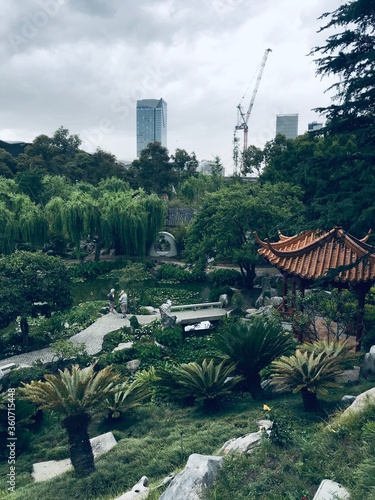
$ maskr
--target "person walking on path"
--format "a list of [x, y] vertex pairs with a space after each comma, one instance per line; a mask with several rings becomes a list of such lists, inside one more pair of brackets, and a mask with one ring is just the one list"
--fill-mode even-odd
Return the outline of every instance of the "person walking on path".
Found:
[[128, 299], [127, 295], [124, 290], [121, 290], [119, 299], [119, 303], [121, 308], [122, 316], [124, 318], [126, 318], [127, 307], [127, 303]]
[[109, 312], [115, 314], [115, 289], [112, 288], [107, 296], [108, 297], [109, 305]]

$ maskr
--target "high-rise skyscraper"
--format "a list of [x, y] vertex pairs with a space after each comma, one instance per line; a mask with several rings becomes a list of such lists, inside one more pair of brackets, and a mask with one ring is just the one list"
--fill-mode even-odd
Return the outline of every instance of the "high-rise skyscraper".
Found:
[[287, 139], [295, 139], [298, 134], [298, 114], [285, 114], [281, 115], [276, 115], [276, 135], [280, 134], [284, 135]]
[[167, 147], [167, 103], [162, 99], [143, 99], [137, 101], [136, 123], [137, 131], [137, 157], [139, 157], [142, 150], [145, 149], [150, 142], [160, 142], [162, 146]]

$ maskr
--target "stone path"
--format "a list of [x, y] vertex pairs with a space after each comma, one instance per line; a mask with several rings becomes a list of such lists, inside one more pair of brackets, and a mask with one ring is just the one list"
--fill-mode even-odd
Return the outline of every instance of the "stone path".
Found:
[[[109, 314], [104, 315], [84, 330], [68, 339], [75, 343], [84, 343], [87, 353], [91, 355], [97, 354], [101, 351], [104, 337], [108, 334], [119, 329], [123, 326], [130, 326], [128, 318], [122, 318], [120, 314]], [[33, 362], [40, 360], [43, 364], [52, 361], [53, 353], [51, 347], [39, 350], [21, 354], [4, 359], [0, 361], [0, 368], [10, 363], [14, 363], [19, 366], [31, 366]], [[148, 324], [157, 319], [160, 319], [160, 314], [152, 315], [136, 315], [140, 324]]]

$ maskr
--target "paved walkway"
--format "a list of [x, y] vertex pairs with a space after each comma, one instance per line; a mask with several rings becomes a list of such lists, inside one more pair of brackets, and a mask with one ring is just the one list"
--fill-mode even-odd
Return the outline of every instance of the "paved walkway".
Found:
[[[87, 353], [91, 355], [97, 354], [101, 351], [105, 335], [119, 329], [124, 326], [131, 326], [128, 318], [122, 318], [120, 314], [109, 314], [104, 315], [84, 330], [68, 339], [75, 343], [84, 343]], [[51, 347], [39, 350], [21, 354], [0, 360], [0, 368], [10, 363], [14, 363], [19, 366], [31, 366], [33, 362], [38, 361], [45, 363], [52, 361], [53, 357], [53, 353]], [[152, 315], [136, 315], [140, 324], [148, 324], [156, 319], [160, 319], [160, 314]]]

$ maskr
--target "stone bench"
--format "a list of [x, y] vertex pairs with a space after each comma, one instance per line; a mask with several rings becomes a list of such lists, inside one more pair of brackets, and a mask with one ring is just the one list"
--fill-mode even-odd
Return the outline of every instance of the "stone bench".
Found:
[[207, 308], [213, 308], [215, 307], [222, 308], [222, 302], [216, 302], [199, 303], [195, 304], [179, 305], [171, 306], [170, 308], [171, 312], [175, 311], [186, 310], [193, 310]]

